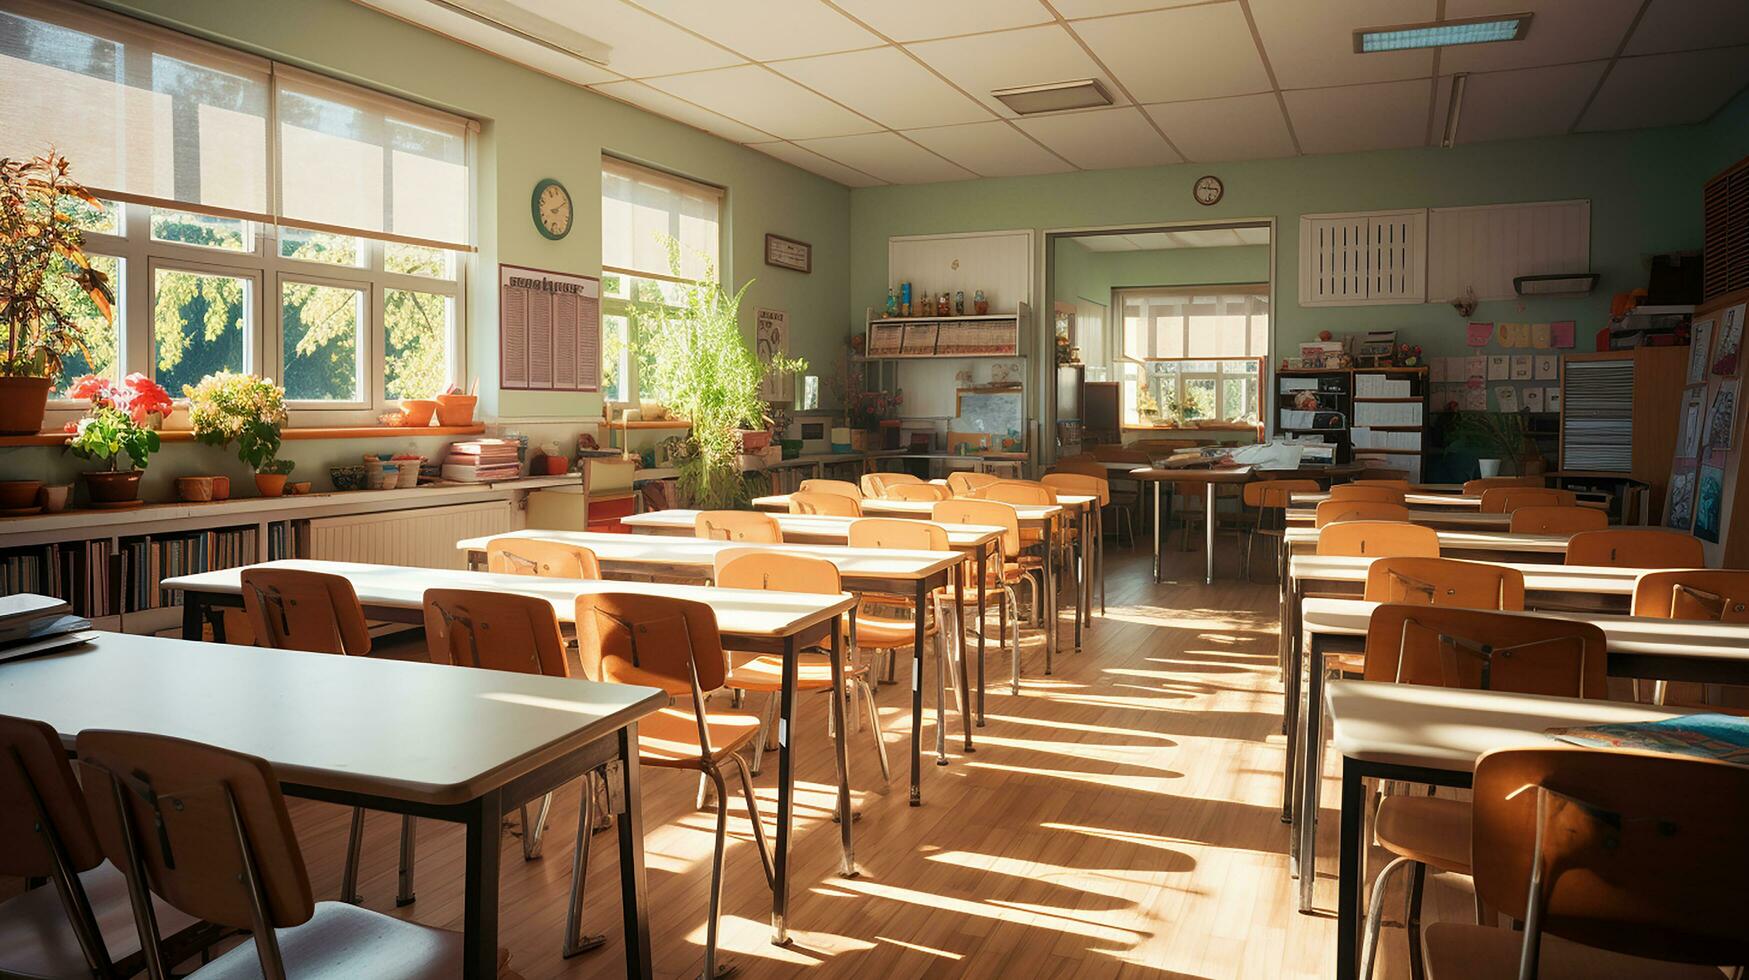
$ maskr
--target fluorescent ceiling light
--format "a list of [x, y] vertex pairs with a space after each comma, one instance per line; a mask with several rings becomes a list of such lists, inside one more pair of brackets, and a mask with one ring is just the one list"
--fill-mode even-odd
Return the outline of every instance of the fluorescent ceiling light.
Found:
[[1522, 13], [1420, 24], [1362, 29], [1354, 31], [1354, 53], [1373, 53], [1519, 40], [1524, 37], [1530, 25], [1532, 14]]
[[1100, 82], [1092, 78], [995, 90], [991, 94], [1019, 115], [1108, 106], [1112, 104], [1112, 99]]
[[480, 24], [515, 36], [542, 47], [605, 67], [609, 64], [612, 48], [604, 43], [502, 0], [429, 0], [432, 4]]

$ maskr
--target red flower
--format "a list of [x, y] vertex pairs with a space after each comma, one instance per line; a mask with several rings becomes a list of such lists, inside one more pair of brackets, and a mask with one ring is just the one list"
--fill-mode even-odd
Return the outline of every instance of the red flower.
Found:
[[72, 384], [68, 393], [68, 398], [79, 399], [96, 399], [106, 394], [110, 383], [105, 379], [95, 375], [87, 374], [76, 379]]

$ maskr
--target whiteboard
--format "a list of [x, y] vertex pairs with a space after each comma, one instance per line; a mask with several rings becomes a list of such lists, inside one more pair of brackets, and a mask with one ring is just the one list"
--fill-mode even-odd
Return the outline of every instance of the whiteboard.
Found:
[[957, 395], [957, 416], [949, 426], [949, 432], [961, 434], [984, 433], [992, 436], [992, 448], [1003, 451], [1025, 451], [1025, 415], [1024, 390], [1020, 387], [958, 389]]
[[1517, 296], [1512, 281], [1515, 276], [1590, 272], [1589, 200], [1574, 200], [1430, 209], [1427, 237], [1427, 301], [1444, 302], [1463, 295], [1466, 288], [1473, 288], [1479, 300], [1507, 300]]

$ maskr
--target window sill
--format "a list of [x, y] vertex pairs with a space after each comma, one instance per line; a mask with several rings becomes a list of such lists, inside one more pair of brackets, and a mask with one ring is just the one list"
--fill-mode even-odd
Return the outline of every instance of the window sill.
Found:
[[[282, 429], [283, 440], [354, 439], [394, 437], [424, 437], [480, 435], [486, 430], [483, 422], [465, 426], [428, 426], [422, 427], [400, 426], [307, 427]], [[64, 445], [68, 438], [68, 432], [47, 432], [34, 435], [0, 436], [0, 447], [46, 446], [51, 447]], [[159, 432], [161, 442], [194, 442], [194, 434], [186, 429]]]

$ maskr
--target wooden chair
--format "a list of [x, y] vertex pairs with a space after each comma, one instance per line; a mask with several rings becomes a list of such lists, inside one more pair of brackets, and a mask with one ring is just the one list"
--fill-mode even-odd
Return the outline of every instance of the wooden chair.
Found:
[[[350, 581], [341, 576], [299, 569], [250, 567], [240, 573], [244, 607], [258, 644], [277, 649], [366, 657], [371, 651], [371, 639], [363, 612]], [[364, 901], [357, 888], [364, 824], [364, 808], [353, 807], [342, 882], [342, 900], [357, 905]], [[414, 817], [402, 815], [397, 905], [404, 906], [414, 901], [413, 883], [415, 832]]]
[[[1103, 517], [1111, 503], [1110, 481], [1102, 475], [1095, 476], [1082, 473], [1052, 472], [1041, 476], [1039, 482], [1056, 494], [1065, 494], [1091, 496], [1095, 498], [1103, 528]], [[1104, 609], [1104, 582], [1102, 572], [1099, 579], [1101, 593], [1100, 606]], [[1099, 552], [1101, 563], [1103, 550]]]
[[515, 537], [500, 537], [490, 541], [486, 547], [488, 572], [503, 574], [527, 575], [543, 577], [598, 580], [603, 577], [594, 551], [585, 547], [535, 539]]
[[[1749, 623], [1749, 571], [1738, 569], [1714, 569], [1696, 568], [1643, 573], [1636, 581], [1631, 610], [1632, 616], [1682, 620], [1709, 621], [1731, 623]], [[1694, 704], [1676, 702], [1685, 707], [1700, 707], [1732, 714], [1744, 714], [1744, 709], [1725, 706], [1714, 706], [1707, 703], [1708, 688], [1700, 688], [1701, 697]], [[1660, 705], [1666, 704], [1668, 682], [1658, 679], [1654, 683], [1653, 702]]]
[[999, 478], [993, 475], [969, 471], [958, 471], [949, 474], [946, 478], [949, 489], [953, 497], [965, 497], [972, 496], [974, 491], [999, 481]]
[[695, 518], [694, 526], [696, 538], [751, 544], [780, 544], [783, 540], [781, 527], [775, 518], [768, 514], [752, 511], [718, 510], [714, 511], [701, 511]]
[[1378, 559], [1369, 565], [1363, 596], [1368, 601], [1417, 605], [1452, 606], [1467, 608], [1499, 610], [1522, 610], [1524, 606], [1524, 580], [1522, 572], [1509, 566], [1439, 557], [1393, 556]]
[[230, 980], [247, 977], [431, 977], [459, 975], [462, 970], [463, 934], [437, 929], [341, 902], [314, 902], [301, 852], [274, 772], [258, 757], [167, 736], [87, 729], [77, 737], [81, 783], [103, 852], [127, 873], [149, 976], [162, 979], [172, 963], [159, 947], [159, 930], [152, 920], [151, 894], [192, 917], [251, 933], [252, 937], [186, 976], [203, 980]]
[[1529, 487], [1540, 488], [1546, 484], [1542, 476], [1517, 476], [1515, 477], [1490, 477], [1468, 480], [1462, 486], [1462, 494], [1466, 496], [1479, 496], [1488, 489], [1500, 487]]
[[1323, 526], [1319, 532], [1316, 554], [1323, 556], [1377, 557], [1416, 557], [1437, 558], [1440, 554], [1439, 538], [1436, 530], [1423, 526], [1390, 521], [1346, 521]]
[[1256, 536], [1261, 535], [1271, 539], [1276, 547], [1278, 560], [1285, 530], [1285, 512], [1294, 493], [1315, 493], [1321, 489], [1315, 480], [1305, 479], [1251, 481], [1242, 485], [1241, 500], [1243, 506], [1255, 511], [1256, 515], [1247, 537], [1246, 564], [1247, 581], [1251, 580], [1251, 557]]
[[[1021, 661], [1020, 642], [1020, 611], [1013, 585], [1024, 581], [1028, 586], [1035, 609], [1040, 603], [1042, 588], [1027, 572], [1036, 567], [1035, 560], [1023, 554], [1017, 514], [1012, 506], [1001, 502], [966, 498], [957, 498], [934, 505], [932, 521], [945, 524], [969, 524], [1002, 528], [997, 555], [985, 567], [985, 608], [977, 611], [976, 622], [978, 633], [987, 636], [984, 612], [993, 601], [998, 607], [998, 647], [1009, 646], [1011, 654], [1011, 692], [1020, 694]], [[962, 566], [968, 600], [976, 604], [977, 584], [975, 564]], [[1009, 631], [1010, 611], [1013, 615], [1013, 632]]]
[[881, 498], [886, 496], [886, 490], [894, 486], [915, 484], [928, 482], [912, 474], [898, 471], [884, 471], [863, 474], [858, 481], [862, 498]]
[[1604, 977], [1711, 978], [1721, 975], [1717, 965], [1749, 962], [1749, 895], [1741, 885], [1749, 874], [1749, 849], [1743, 846], [1741, 817], [1749, 806], [1749, 769], [1720, 761], [1671, 754], [1552, 746], [1495, 750], [1480, 757], [1474, 770], [1471, 832], [1468, 839], [1478, 900], [1524, 924], [1523, 930], [1454, 923], [1431, 923], [1425, 937], [1429, 977]]
[[[53, 887], [30, 888], [0, 904], [0, 974], [11, 977], [118, 978], [140, 973], [145, 959], [133, 915], [125, 873], [104, 858], [80, 787], [67, 760], [67, 752], [54, 729], [40, 721], [0, 715], [0, 877], [47, 880]], [[152, 914], [160, 934], [170, 934], [170, 962], [177, 962], [220, 939], [220, 931], [154, 898]]]
[[1370, 485], [1354, 483], [1333, 485], [1330, 490], [1329, 501], [1373, 502], [1403, 505], [1405, 501], [1405, 489], [1392, 486]]
[[[768, 886], [775, 880], [772, 861], [747, 765], [738, 752], [760, 735], [760, 719], [755, 713], [707, 704], [706, 695], [723, 688], [729, 669], [713, 610], [704, 603], [656, 595], [605, 593], [577, 597], [575, 618], [583, 674], [595, 681], [657, 687], [682, 703], [644, 717], [638, 722], [639, 759], [642, 766], [703, 772], [715, 787], [716, 821], [703, 978], [717, 977], [717, 945], [727, 827], [727, 794], [721, 767], [731, 762], [739, 774], [743, 795]], [[578, 922], [585, 885], [590, 814], [583, 813], [579, 822], [579, 848], [570, 899], [570, 921]]]
[[860, 499], [833, 492], [803, 492], [792, 493], [789, 497], [789, 513], [829, 516], [861, 517]]
[[884, 499], [934, 502], [951, 498], [951, 494], [946, 487], [927, 483], [920, 482], [913, 484], [900, 484], [886, 486]]
[[[894, 679], [898, 652], [915, 644], [915, 595], [862, 595], [856, 617], [856, 650], [886, 651], [885, 675], [890, 683]], [[944, 526], [928, 521], [892, 518], [864, 518], [850, 524], [847, 540], [849, 547], [946, 552], [952, 550]], [[947, 657], [953, 669], [948, 672], [959, 698], [957, 664], [963, 653], [963, 630], [958, 625], [951, 592], [944, 589], [932, 594], [925, 624], [925, 639], [946, 638], [949, 648], [944, 652], [938, 648], [938, 664]], [[945, 752], [945, 728], [938, 732], [938, 743]], [[938, 703], [943, 692], [941, 674], [938, 670]], [[975, 603], [975, 593], [968, 592], [969, 601]], [[893, 609], [904, 611], [904, 615], [893, 615]]]
[[1491, 487], [1480, 494], [1480, 513], [1509, 513], [1520, 506], [1577, 506], [1577, 497], [1572, 491], [1537, 487]]
[[[798, 488], [801, 493], [837, 494], [855, 500], [859, 500], [864, 496], [857, 485], [846, 481], [827, 479], [809, 479], [801, 481]], [[881, 474], [885, 476], [891, 474]]]
[[[744, 549], [726, 549], [715, 556], [714, 585], [724, 588], [835, 595], [843, 591], [838, 570], [830, 561], [804, 556]], [[730, 652], [731, 666], [725, 686], [734, 691], [767, 694], [761, 716], [761, 737], [754, 740], [751, 772], [758, 776], [767, 741], [775, 732], [784, 665], [781, 655]], [[889, 764], [866, 665], [846, 661], [843, 671], [849, 706], [854, 711], [855, 696], [861, 694], [880, 761], [883, 788], [890, 779]], [[822, 653], [803, 653], [798, 660], [796, 691], [831, 691], [833, 687], [829, 656]], [[911, 524], [927, 527], [923, 522], [906, 521]], [[913, 626], [906, 622], [907, 634]]]
[[1685, 532], [1653, 528], [1612, 528], [1607, 530], [1584, 531], [1574, 534], [1569, 541], [1565, 564], [1656, 569], [1665, 568], [1696, 568], [1706, 565], [1701, 541]]
[[[979, 498], [1016, 506], [1050, 506], [1056, 503], [1055, 491], [1041, 483], [1021, 480], [1001, 480], [980, 489]], [[1044, 556], [1043, 560], [1061, 564], [1060, 559], [1070, 545], [1072, 526], [1064, 518], [1052, 522], [1055, 533], [1053, 541], [1057, 554]], [[1020, 545], [1023, 553], [1032, 548], [1041, 548], [1044, 542], [1044, 531], [1023, 528], [1020, 533]], [[1042, 602], [1031, 605], [1036, 619], [1042, 612]], [[1034, 595], [1043, 598], [1042, 571], [1041, 580]]]
[[1409, 519], [1408, 508], [1400, 503], [1358, 500], [1324, 500], [1317, 505], [1314, 512], [1314, 527], [1321, 528], [1332, 523], [1362, 520], [1407, 523]]
[[1608, 525], [1608, 516], [1603, 510], [1593, 507], [1528, 505], [1510, 509], [1509, 532], [1535, 534], [1571, 534], [1576, 532], [1605, 529]]

